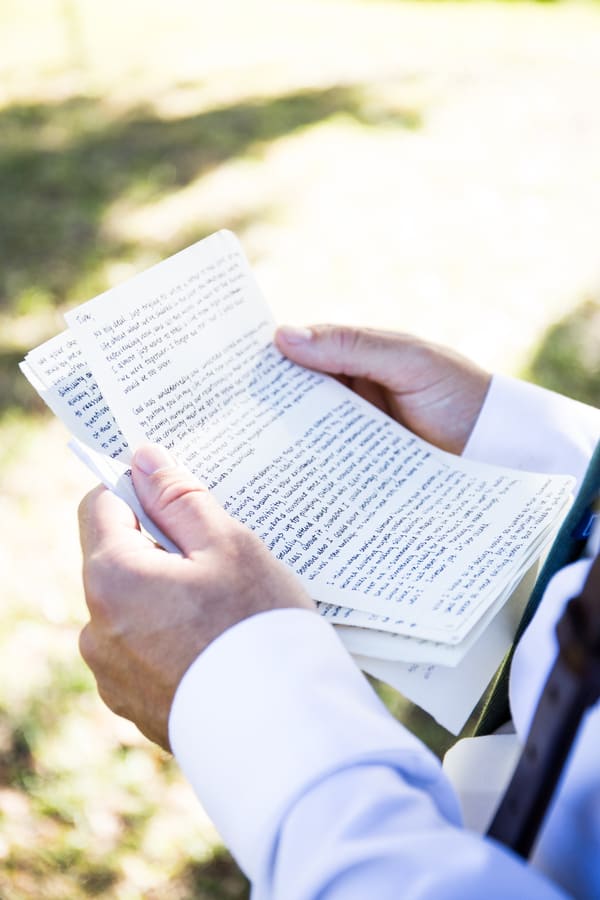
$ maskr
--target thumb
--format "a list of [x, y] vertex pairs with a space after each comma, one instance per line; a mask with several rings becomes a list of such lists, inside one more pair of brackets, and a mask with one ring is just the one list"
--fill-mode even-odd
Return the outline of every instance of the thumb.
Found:
[[179, 466], [167, 450], [156, 444], [141, 445], [134, 455], [132, 465], [132, 477], [137, 496], [146, 513], [186, 556], [205, 547], [214, 528], [214, 520], [225, 513], [208, 491], [189, 471]]
[[275, 336], [275, 342], [282, 353], [299, 364], [327, 373], [368, 379], [394, 390], [399, 390], [400, 355], [409, 342], [404, 336], [380, 331], [342, 326], [319, 325], [308, 328], [294, 328], [285, 326], [278, 329]]

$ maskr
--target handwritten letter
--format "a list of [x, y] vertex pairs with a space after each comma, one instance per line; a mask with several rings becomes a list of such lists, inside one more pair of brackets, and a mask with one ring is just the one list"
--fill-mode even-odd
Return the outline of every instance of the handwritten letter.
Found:
[[273, 324], [234, 236], [221, 232], [68, 314], [68, 322], [128, 443], [133, 447], [146, 439], [161, 442], [213, 490], [227, 511], [253, 529], [276, 556], [300, 575], [314, 599], [380, 616], [397, 633], [447, 644], [459, 644], [496, 600], [500, 591], [515, 584], [566, 503], [571, 479], [528, 475], [465, 462], [429, 446], [332, 379], [292, 364], [272, 345]]

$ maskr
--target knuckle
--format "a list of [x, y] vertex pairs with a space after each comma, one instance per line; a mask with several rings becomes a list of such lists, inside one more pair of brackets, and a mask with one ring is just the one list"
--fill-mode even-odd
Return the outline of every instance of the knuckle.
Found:
[[98, 693], [105, 705], [117, 715], [125, 715], [125, 706], [121, 698], [108, 685], [101, 681], [97, 681]]
[[105, 581], [105, 568], [102, 564], [98, 556], [90, 556], [84, 559], [83, 566], [83, 581], [84, 589], [88, 606], [95, 605], [98, 598], [102, 596], [106, 588]]
[[96, 658], [96, 643], [91, 625], [89, 623], [81, 630], [79, 637], [79, 652], [83, 659], [90, 668], [93, 668], [93, 664]]
[[357, 351], [361, 337], [360, 330], [348, 326], [335, 326], [332, 331], [332, 338], [342, 360], [351, 357]]
[[90, 494], [88, 492], [81, 500], [78, 505], [77, 512], [78, 520], [80, 524], [83, 522], [86, 517], [89, 501]]
[[90, 514], [97, 497], [105, 490], [103, 486], [98, 486], [86, 493], [79, 503], [77, 511], [78, 519], [81, 528], [86, 523], [90, 517]]
[[109, 622], [113, 615], [113, 608], [115, 604], [114, 590], [116, 569], [114, 560], [102, 553], [90, 556], [84, 560], [83, 569], [83, 583], [86, 602], [92, 618], [105, 622]]
[[191, 480], [189, 476], [183, 473], [174, 477], [170, 471], [164, 472], [158, 471], [155, 477], [155, 485], [154, 504], [157, 509], [165, 512], [174, 507], [180, 509], [191, 507], [197, 508], [203, 497], [208, 496], [207, 490], [199, 483]]

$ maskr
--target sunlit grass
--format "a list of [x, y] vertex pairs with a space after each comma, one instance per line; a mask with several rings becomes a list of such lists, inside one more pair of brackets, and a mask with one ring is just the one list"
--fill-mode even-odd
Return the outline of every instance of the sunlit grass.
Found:
[[[86, 617], [80, 582], [75, 510], [79, 496], [94, 483], [64, 448], [65, 435], [45, 412], [15, 366], [27, 350], [62, 328], [61, 312], [219, 227], [238, 231], [279, 319], [338, 319], [420, 331], [513, 372], [527, 366], [532, 346], [540, 347], [530, 371], [534, 378], [593, 400], [597, 391], [597, 309], [581, 304], [597, 252], [600, 133], [595, 86], [600, 76], [599, 6], [458, 4], [285, 0], [186, 2], [36, 0], [34, 16], [19, 0], [5, 0], [0, 6], [0, 559], [4, 590], [0, 615], [0, 895], [7, 900], [30, 898], [243, 898], [248, 888], [172, 761], [103, 708], [77, 650], [77, 634]], [[389, 690], [383, 692], [390, 707], [440, 752], [451, 738]]]

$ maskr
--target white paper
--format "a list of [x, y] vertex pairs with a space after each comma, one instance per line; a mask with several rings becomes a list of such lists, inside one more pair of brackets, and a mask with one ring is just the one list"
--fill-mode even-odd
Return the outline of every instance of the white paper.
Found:
[[433, 716], [438, 723], [455, 735], [462, 729], [480, 698], [511, 646], [526, 603], [534, 584], [538, 569], [537, 563], [528, 572], [508, 603], [503, 608], [458, 665], [454, 668], [430, 665], [407, 664], [380, 660], [354, 655], [357, 665], [365, 672], [395, 688], [407, 698]]
[[502, 734], [485, 735], [460, 740], [446, 753], [443, 763], [444, 772], [450, 780], [459, 799], [464, 827], [483, 835], [488, 829], [501, 799], [504, 794], [520, 756], [522, 748], [515, 733]]
[[129, 445], [152, 439], [172, 449], [176, 456], [212, 489], [228, 511], [255, 530], [275, 555], [293, 568], [315, 599], [390, 617], [398, 633], [450, 644], [460, 643], [498, 596], [498, 579], [514, 583], [522, 573], [523, 547], [546, 531], [570, 493], [571, 478], [532, 476], [470, 463], [432, 448], [332, 379], [298, 367], [280, 355], [271, 343], [273, 324], [235, 237], [222, 231], [68, 314], [67, 320]]
[[274, 324], [236, 238], [221, 231], [67, 314], [69, 330], [29, 353], [20, 368], [73, 435], [72, 450], [111, 489], [129, 504], [148, 533], [170, 551], [178, 550], [145, 515], [133, 489], [130, 466], [132, 449], [148, 439], [162, 444], [207, 485], [229, 513], [253, 529], [276, 557], [293, 569], [365, 669], [396, 687], [453, 731], [459, 731], [511, 643], [519, 617], [517, 598], [502, 606], [551, 535], [568, 504], [573, 478], [535, 475], [465, 461], [428, 445], [333, 379], [295, 365], [280, 354], [272, 343]]
[[[457, 666], [484, 632], [491, 624], [505, 603], [505, 598], [503, 593], [485, 613], [460, 644], [451, 645], [416, 639], [397, 634], [390, 631], [384, 632], [376, 628], [348, 626], [333, 623], [342, 642], [351, 654], [375, 658], [392, 662], [423, 663], [452, 667]], [[352, 614], [367, 615], [358, 611], [350, 610]], [[323, 604], [318, 610], [323, 615]]]
[[28, 353], [25, 360], [21, 365], [22, 370], [50, 408], [63, 422], [76, 439], [111, 460], [129, 461], [130, 456], [127, 443], [117, 425], [114, 416], [100, 390], [96, 379], [73, 334], [66, 330]]

